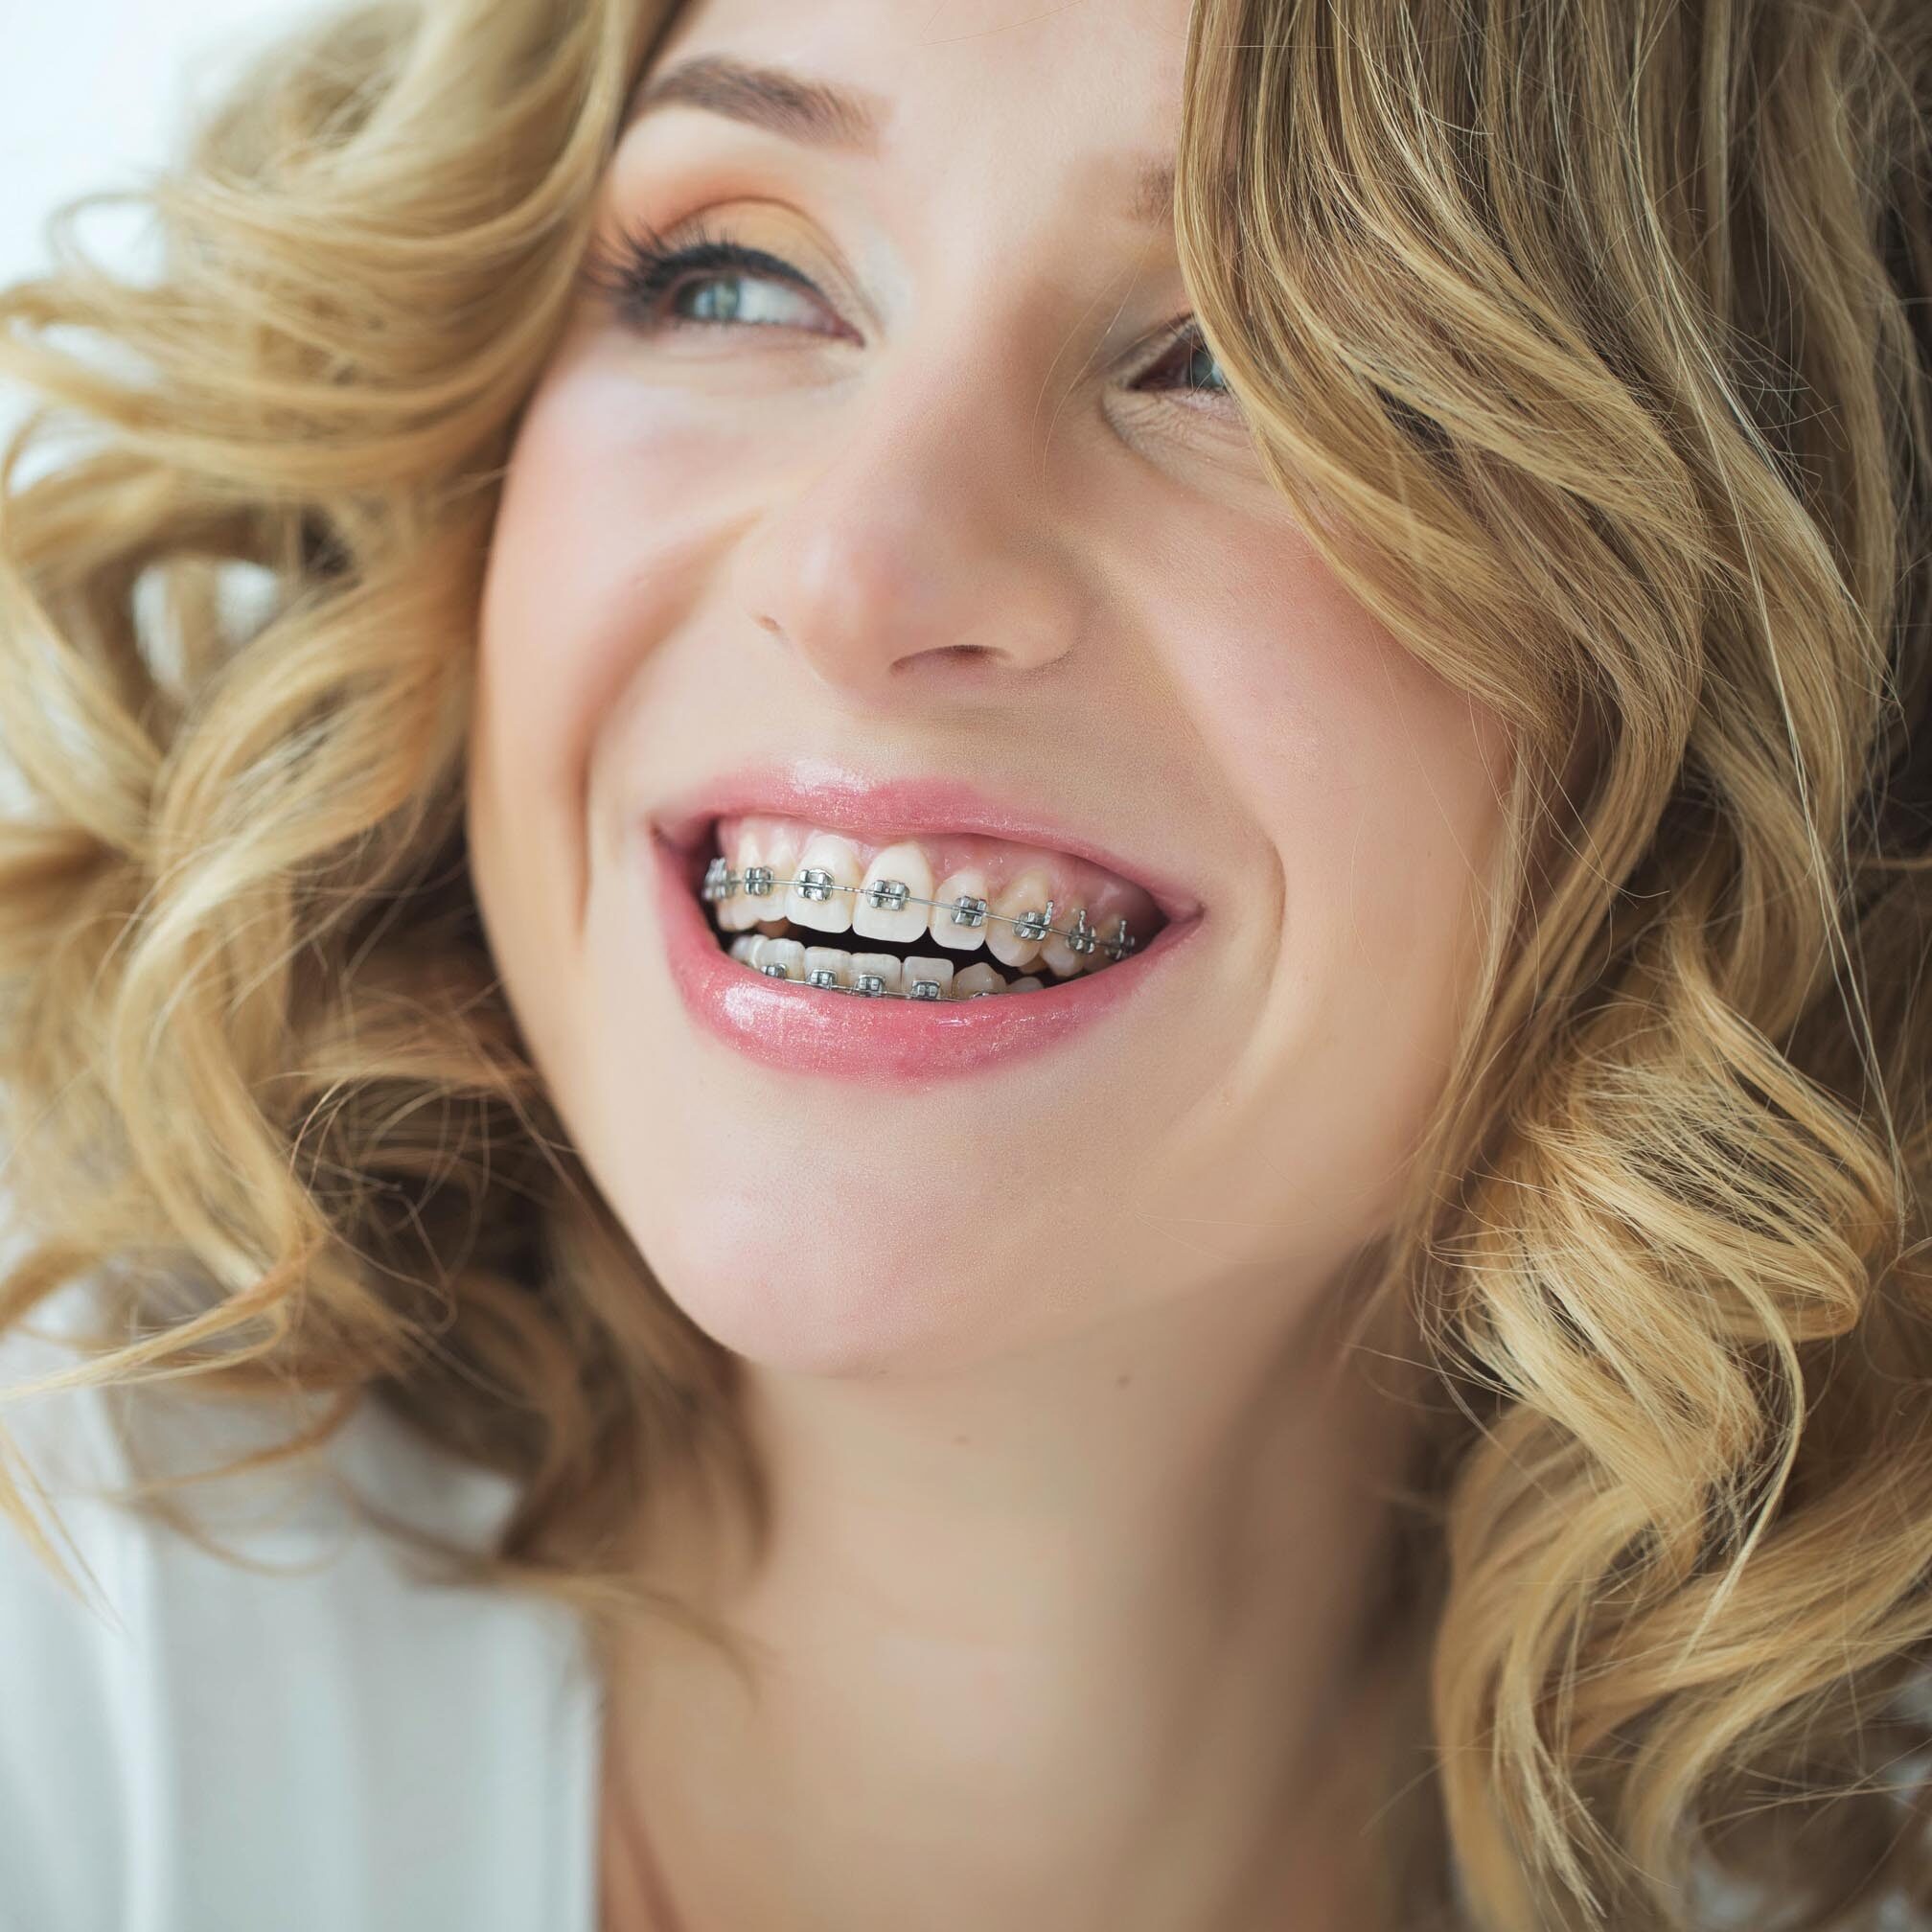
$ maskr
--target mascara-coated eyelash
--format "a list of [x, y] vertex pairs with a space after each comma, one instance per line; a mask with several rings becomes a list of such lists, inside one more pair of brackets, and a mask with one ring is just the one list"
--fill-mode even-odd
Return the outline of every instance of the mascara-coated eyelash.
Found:
[[[613, 301], [622, 319], [635, 328], [653, 328], [666, 324], [658, 312], [664, 295], [682, 281], [709, 273], [739, 272], [770, 277], [798, 287], [821, 301], [826, 299], [818, 287], [792, 264], [775, 256], [698, 227], [687, 242], [674, 245], [648, 223], [641, 223], [621, 234], [621, 253], [614, 259], [600, 248], [594, 251], [585, 268], [586, 282]], [[671, 324], [690, 322], [693, 318], [671, 318]], [[717, 325], [699, 321], [701, 327]]]
[[[662, 312], [665, 298], [686, 281], [738, 273], [787, 283], [823, 303], [827, 298], [812, 280], [783, 259], [700, 227], [684, 242], [674, 245], [646, 221], [626, 229], [620, 237], [621, 253], [614, 257], [597, 247], [584, 268], [586, 283], [609, 298], [627, 326], [647, 332], [662, 328], [713, 328], [735, 326], [726, 319], [667, 316]], [[1195, 355], [1208, 353], [1197, 326], [1185, 315], [1167, 327], [1162, 354], [1139, 372], [1141, 378], [1160, 368], [1176, 346], [1192, 343]], [[1225, 397], [1232, 395], [1227, 388], [1198, 387], [1181, 393]], [[736, 326], [770, 327], [766, 323]]]

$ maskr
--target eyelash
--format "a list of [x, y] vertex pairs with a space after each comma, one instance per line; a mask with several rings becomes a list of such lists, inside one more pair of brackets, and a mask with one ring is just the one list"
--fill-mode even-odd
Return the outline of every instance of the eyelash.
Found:
[[[666, 298], [687, 281], [734, 275], [777, 281], [821, 301], [826, 299], [816, 286], [790, 264], [777, 257], [700, 227], [683, 242], [674, 245], [647, 222], [623, 232], [617, 257], [594, 249], [585, 270], [587, 283], [610, 300], [622, 319], [631, 327], [649, 332], [664, 328], [768, 328], [772, 324], [737, 324], [724, 320], [668, 316], [661, 311]], [[1139, 372], [1141, 378], [1164, 365], [1173, 350], [1187, 343], [1206, 352], [1206, 342], [1191, 318], [1185, 317], [1167, 331], [1162, 354]], [[1231, 400], [1229, 390], [1181, 385], [1175, 394]]]

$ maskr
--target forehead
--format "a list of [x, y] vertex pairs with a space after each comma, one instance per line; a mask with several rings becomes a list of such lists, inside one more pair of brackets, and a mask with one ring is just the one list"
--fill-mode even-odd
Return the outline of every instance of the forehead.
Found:
[[1000, 129], [1003, 141], [1019, 137], [1042, 149], [1115, 150], [1138, 147], [1171, 155], [1178, 134], [1185, 41], [1191, 0], [686, 0], [652, 63], [656, 73], [681, 58], [727, 53], [884, 96], [883, 156], [973, 151], [975, 134]]

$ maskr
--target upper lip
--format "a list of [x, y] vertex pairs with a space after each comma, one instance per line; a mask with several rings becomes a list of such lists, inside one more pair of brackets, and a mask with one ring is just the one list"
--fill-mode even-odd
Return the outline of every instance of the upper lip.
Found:
[[820, 828], [862, 837], [975, 834], [1072, 855], [1116, 874], [1145, 890], [1167, 920], [1179, 922], [1197, 915], [1202, 904], [1181, 880], [1076, 830], [1026, 802], [1019, 786], [999, 799], [963, 779], [908, 775], [869, 779], [844, 767], [816, 762], [742, 769], [699, 782], [656, 805], [649, 821], [664, 841], [687, 853], [702, 843], [719, 817], [760, 812], [796, 818]]

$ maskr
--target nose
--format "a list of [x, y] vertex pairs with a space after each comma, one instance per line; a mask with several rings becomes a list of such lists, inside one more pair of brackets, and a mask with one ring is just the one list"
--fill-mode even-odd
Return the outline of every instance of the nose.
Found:
[[783, 495], [742, 536], [733, 564], [733, 590], [741, 607], [829, 687], [867, 710], [949, 696], [981, 703], [1075, 649], [1087, 607], [1079, 567], [1052, 516], [1043, 465], [1051, 402], [1029, 408], [1038, 384], [1016, 379], [1017, 355], [1002, 367], [984, 352], [962, 363], [954, 341], [952, 363], [942, 372], [875, 373], [856, 384], [829, 453], [780, 473]]

